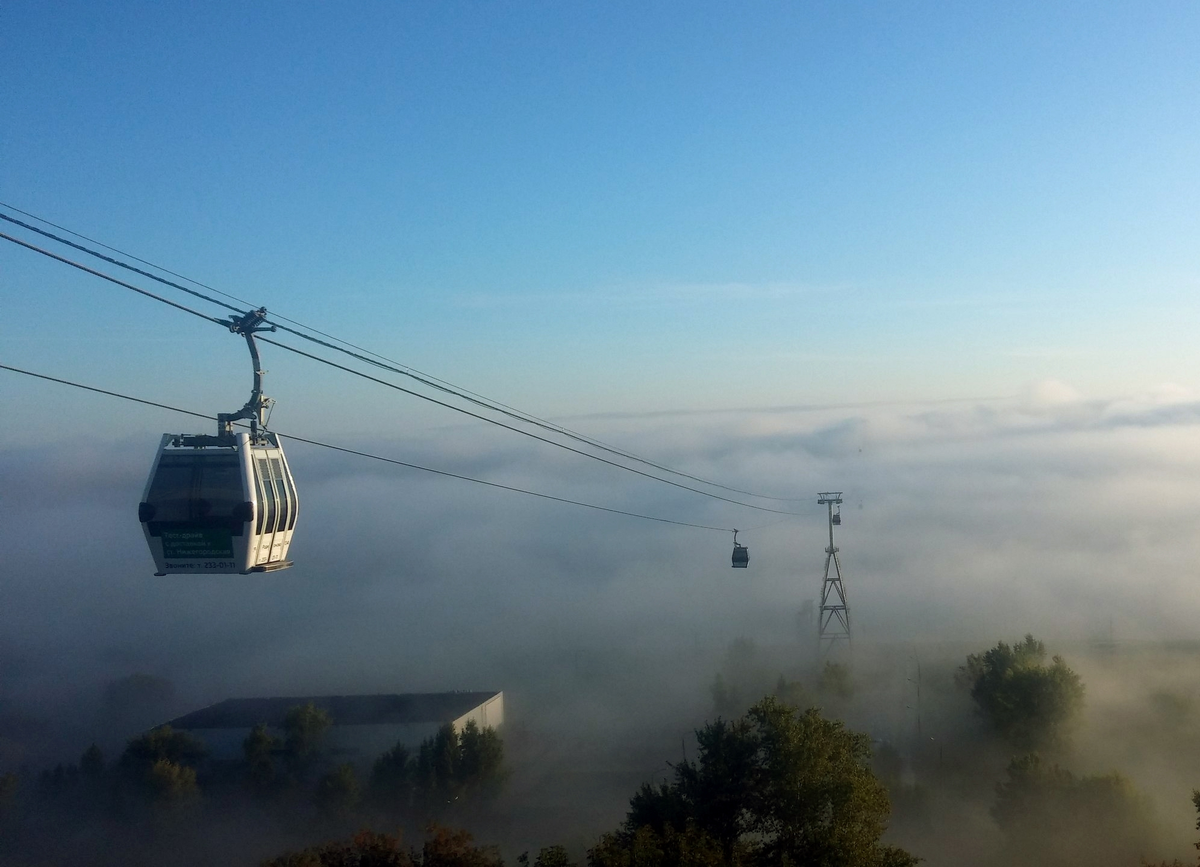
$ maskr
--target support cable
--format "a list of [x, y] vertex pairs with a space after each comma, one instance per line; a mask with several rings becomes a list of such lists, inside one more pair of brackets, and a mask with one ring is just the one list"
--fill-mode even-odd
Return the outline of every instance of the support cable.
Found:
[[229, 323], [135, 286], [39, 247], [1, 232], [0, 239], [4, 239], [63, 263], [82, 271], [101, 278], [112, 283], [196, 316], [227, 328]]
[[[267, 321], [282, 331], [344, 354], [363, 362], [415, 380], [430, 388], [452, 395], [473, 404], [524, 423], [533, 425], [618, 456], [712, 487], [761, 499], [783, 502], [800, 502], [800, 498], [775, 497], [732, 487], [672, 468], [610, 445], [599, 440], [507, 405], [420, 371], [310, 326], [277, 314]], [[239, 308], [186, 287], [14, 218], [0, 213], [0, 218], [110, 263], [238, 313], [243, 311]], [[254, 306], [249, 302], [63, 227], [0, 201], [0, 205], [109, 250], [248, 306]], [[273, 320], [281, 320], [314, 332], [343, 345], [339, 346]]]
[[[634, 474], [707, 497], [747, 508], [776, 514], [793, 515], [798, 513], [747, 503], [667, 479], [571, 446], [432, 397], [280, 342], [260, 336], [259, 340], [359, 377], [482, 421], [596, 461]], [[0, 239], [8, 240], [53, 259], [189, 313], [229, 329], [230, 325], [228, 321], [215, 318], [142, 289], [4, 233], [0, 233]]]
[[[561, 497], [415, 464], [367, 452], [303, 437], [280, 431], [275, 432], [289, 440], [403, 467], [560, 503], [650, 521], [723, 533], [732, 532], [731, 528], [727, 528], [704, 525], [637, 513]], [[214, 416], [67, 380], [0, 363], [0, 369], [6, 370], [35, 378], [145, 405], [208, 420], [216, 420]]]
[[43, 236], [51, 239], [109, 263], [154, 280], [234, 312], [241, 315], [244, 309], [208, 296], [204, 294], [175, 283], [106, 255], [16, 219], [0, 212], [0, 219], [14, 224]]
[[258, 340], [387, 387], [425, 400], [458, 412], [565, 450], [638, 475], [717, 500], [760, 511], [791, 516], [799, 514], [735, 500], [648, 473], [549, 439], [473, 412], [416, 392], [396, 384], [348, 367], [269, 338], [259, 335]]

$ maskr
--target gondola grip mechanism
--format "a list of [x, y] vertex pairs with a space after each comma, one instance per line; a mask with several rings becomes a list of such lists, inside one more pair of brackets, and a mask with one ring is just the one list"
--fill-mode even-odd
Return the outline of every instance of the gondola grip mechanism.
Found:
[[244, 337], [251, 355], [253, 370], [253, 386], [250, 398], [242, 408], [234, 413], [218, 413], [218, 437], [231, 437], [233, 432], [233, 422], [243, 419], [249, 420], [251, 439], [257, 440], [259, 427], [266, 427], [264, 414], [273, 401], [262, 394], [262, 377], [264, 372], [261, 368], [260, 358], [253, 334], [264, 331], [276, 331], [276, 325], [263, 326], [267, 312], [265, 306], [238, 316], [230, 315], [228, 327], [232, 334], [240, 334]]

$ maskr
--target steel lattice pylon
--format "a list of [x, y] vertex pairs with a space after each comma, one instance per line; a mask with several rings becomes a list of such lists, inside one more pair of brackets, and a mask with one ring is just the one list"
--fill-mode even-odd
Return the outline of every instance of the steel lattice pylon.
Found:
[[[840, 506], [842, 502], [841, 492], [824, 492], [819, 494], [818, 504], [827, 505], [829, 538], [824, 568], [820, 610], [818, 621], [819, 648], [822, 656], [827, 656], [838, 643], [845, 642], [848, 647], [851, 641], [850, 620], [849, 610], [837, 548], [834, 543], [834, 525], [840, 525]], [[830, 569], [832, 563], [833, 575]]]

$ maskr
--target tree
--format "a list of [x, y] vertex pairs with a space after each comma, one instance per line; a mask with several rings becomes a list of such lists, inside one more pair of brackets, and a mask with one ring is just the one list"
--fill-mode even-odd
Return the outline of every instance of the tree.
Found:
[[280, 747], [280, 740], [270, 733], [265, 723], [259, 723], [251, 731], [243, 742], [243, 752], [247, 779], [251, 786], [261, 790], [269, 788], [275, 779], [275, 771], [273, 755]]
[[764, 664], [756, 644], [752, 639], [738, 637], [727, 648], [722, 664], [709, 689], [713, 702], [714, 715], [729, 718], [744, 713], [749, 703], [748, 697], [762, 694], [771, 688], [771, 672]]
[[288, 709], [284, 718], [285, 748], [289, 763], [295, 773], [300, 774], [306, 771], [322, 748], [327, 734], [332, 725], [332, 719], [326, 710], [309, 701], [307, 704], [294, 706]]
[[414, 861], [409, 851], [403, 847], [401, 838], [364, 830], [357, 833], [350, 841], [325, 844], [294, 853], [287, 853], [263, 862], [261, 867], [414, 867]]
[[61, 762], [52, 769], [44, 769], [39, 777], [39, 787], [43, 793], [52, 797], [58, 797], [74, 789], [79, 777], [79, 768], [74, 765], [65, 766]]
[[352, 764], [344, 763], [325, 775], [318, 781], [314, 802], [322, 813], [332, 816], [344, 816], [352, 812], [361, 799], [361, 790]]
[[1056, 764], [1046, 765], [1038, 754], [1029, 754], [1012, 760], [1007, 770], [1007, 779], [997, 785], [997, 797], [991, 812], [997, 824], [1004, 833], [1013, 856], [1028, 863], [1051, 865], [1074, 865], [1134, 864], [1145, 857], [1154, 840], [1154, 824], [1149, 802], [1126, 778], [1116, 773], [1080, 778]]
[[[534, 867], [578, 867], [571, 859], [565, 847], [558, 844], [540, 849], [534, 863]], [[526, 865], [528, 858], [524, 855]]]
[[490, 727], [481, 729], [475, 720], [468, 720], [459, 737], [458, 777], [461, 788], [461, 796], [492, 795], [503, 779], [503, 743], [494, 729]]
[[104, 769], [104, 760], [102, 752], [94, 742], [82, 755], [79, 764], [80, 773], [86, 779], [95, 780], [102, 776]]
[[710, 688], [710, 693], [712, 697], [714, 713], [718, 716], [735, 716], [743, 706], [739, 695], [736, 689], [728, 685], [722, 674], [718, 671]]
[[735, 721], [718, 720], [697, 731], [698, 761], [676, 764], [674, 782], [654, 788], [645, 784], [632, 798], [630, 811], [621, 829], [605, 838], [588, 854], [592, 867], [646, 867], [687, 863], [779, 865], [783, 864], [848, 867], [900, 867], [917, 863], [907, 852], [878, 843], [890, 809], [887, 792], [870, 770], [870, 741], [866, 735], [847, 731], [842, 723], [823, 718], [817, 709], [800, 711], [768, 696]]
[[961, 686], [968, 689], [980, 712], [1004, 738], [1019, 749], [1028, 750], [1061, 746], [1067, 741], [1070, 727], [1082, 710], [1085, 691], [1081, 680], [1060, 656], [1054, 656], [1049, 666], [1044, 664], [1046, 653], [1043, 643], [1027, 634], [1024, 640], [1010, 646], [1003, 642], [981, 654], [970, 654], [955, 678]]
[[788, 682], [783, 674], [779, 674], [773, 694], [782, 702], [796, 708], [808, 708], [812, 703], [801, 682]]
[[[761, 742], [751, 717], [761, 702], [741, 719], [729, 722], [719, 720], [696, 732], [699, 754], [698, 763], [685, 762], [676, 767], [676, 789], [682, 806], [698, 828], [718, 843], [726, 863], [732, 863], [734, 851], [743, 835], [754, 830], [754, 818], [748, 807], [755, 794], [755, 787], [761, 783]], [[671, 823], [677, 832], [686, 832], [687, 826], [676, 821]], [[772, 706], [784, 707], [772, 698]], [[659, 800], [661, 805], [668, 806], [670, 801]]]
[[154, 800], [163, 804], [179, 804], [193, 799], [198, 793], [194, 764], [205, 755], [204, 745], [185, 731], [174, 731], [170, 725], [164, 725], [130, 740], [118, 763], [129, 781]]
[[400, 836], [390, 836], [366, 830], [361, 831], [349, 841], [330, 843], [283, 855], [263, 862], [261, 867], [503, 867], [503, 862], [496, 848], [476, 846], [469, 832], [446, 828], [435, 824], [426, 829], [427, 836], [419, 856], [404, 847]]
[[[1200, 789], [1194, 789], [1192, 795], [1192, 802], [1198, 814], [1198, 817], [1196, 821], [1196, 829], [1200, 832]], [[1196, 849], [1200, 850], [1200, 842], [1193, 844]]]
[[849, 669], [845, 666], [831, 661], [827, 661], [821, 672], [818, 682], [817, 689], [825, 697], [846, 701], [853, 697], [853, 687]]
[[378, 801], [389, 806], [405, 809], [411, 806], [413, 791], [414, 763], [410, 752], [404, 744], [398, 742], [392, 749], [379, 756], [372, 765], [369, 787], [372, 796]]
[[848, 731], [842, 723], [825, 719], [813, 708], [799, 714], [769, 698], [752, 708], [748, 716], [760, 746], [762, 780], [750, 799], [751, 827], [763, 840], [765, 861], [772, 864], [891, 865], [916, 864], [916, 860], [902, 850], [879, 845], [890, 809], [887, 792], [870, 770], [870, 740], [867, 735]]
[[647, 829], [659, 837], [676, 828], [685, 828], [692, 819], [693, 806], [678, 784], [669, 784], [664, 782], [656, 787], [649, 783], [644, 783], [630, 800], [630, 808], [623, 827], [626, 835], [631, 832]]
[[[1198, 815], [1195, 828], [1200, 831], [1200, 790], [1194, 789], [1191, 798], [1193, 805], [1197, 811]], [[1170, 862], [1163, 861], [1152, 867], [1187, 867], [1184, 862], [1177, 859], [1175, 859]], [[1193, 844], [1194, 848], [1200, 849], [1200, 841]], [[1142, 863], [1144, 867], [1151, 867], [1143, 859]]]
[[421, 867], [503, 867], [503, 861], [496, 847], [474, 845], [472, 835], [464, 830], [455, 830], [435, 824], [430, 825], [426, 830], [427, 836], [422, 848]]
[[[720, 845], [693, 823], [688, 823], [682, 833], [669, 826], [658, 833], [647, 825], [632, 833], [620, 832], [604, 835], [587, 854], [589, 867], [721, 867], [727, 863], [723, 859]], [[732, 863], [745, 863], [744, 858], [740, 857]]]
[[192, 801], [199, 793], [194, 769], [167, 759], [157, 759], [150, 768], [145, 780], [148, 791], [159, 804], [176, 805]]
[[169, 725], [163, 725], [130, 740], [120, 759], [121, 766], [135, 772], [144, 772], [161, 759], [177, 764], [193, 764], [203, 758], [206, 753], [203, 743], [185, 731], [176, 731]]
[[79, 779], [82, 784], [84, 799], [83, 803], [89, 808], [99, 807], [104, 802], [101, 796], [105, 786], [105, 763], [103, 754], [97, 745], [93, 742], [81, 755], [79, 763]]
[[419, 748], [415, 768], [415, 787], [422, 804], [427, 810], [436, 811], [457, 800], [458, 749], [459, 745], [457, 732], [451, 723], [445, 723], [434, 736], [423, 741]]
[[20, 784], [20, 780], [16, 773], [8, 772], [0, 775], [0, 816], [4, 816], [13, 809], [17, 801], [17, 792]]
[[436, 813], [457, 802], [495, 794], [504, 779], [502, 741], [492, 727], [480, 729], [474, 721], [469, 721], [460, 734], [450, 722], [442, 726], [434, 736], [421, 743], [415, 760], [407, 772], [412, 782], [415, 799], [427, 812]]

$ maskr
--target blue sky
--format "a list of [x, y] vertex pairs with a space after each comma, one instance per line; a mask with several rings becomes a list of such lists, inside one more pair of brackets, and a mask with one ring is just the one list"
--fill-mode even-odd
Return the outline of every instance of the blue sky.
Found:
[[[1198, 387], [1192, 323], [1200, 305], [1198, 126], [1200, 10], [1193, 4], [1009, 4], [987, 10], [963, 4], [669, 3], [11, 4], [0, 15], [5, 86], [0, 91], [0, 199], [525, 409], [550, 414], [1012, 395], [1044, 379], [1064, 380], [1087, 396], [1119, 396], [1171, 383]], [[206, 405], [232, 386], [241, 401], [243, 357], [227, 336], [6, 244], [0, 251], [3, 358], [52, 373]], [[306, 421], [326, 418], [340, 396], [359, 407], [377, 398], [293, 360], [268, 357], [273, 392], [304, 399]], [[26, 404], [33, 390], [3, 379], [0, 392]], [[146, 347], [172, 347], [173, 368], [146, 359]], [[123, 408], [91, 408], [115, 430]]]

